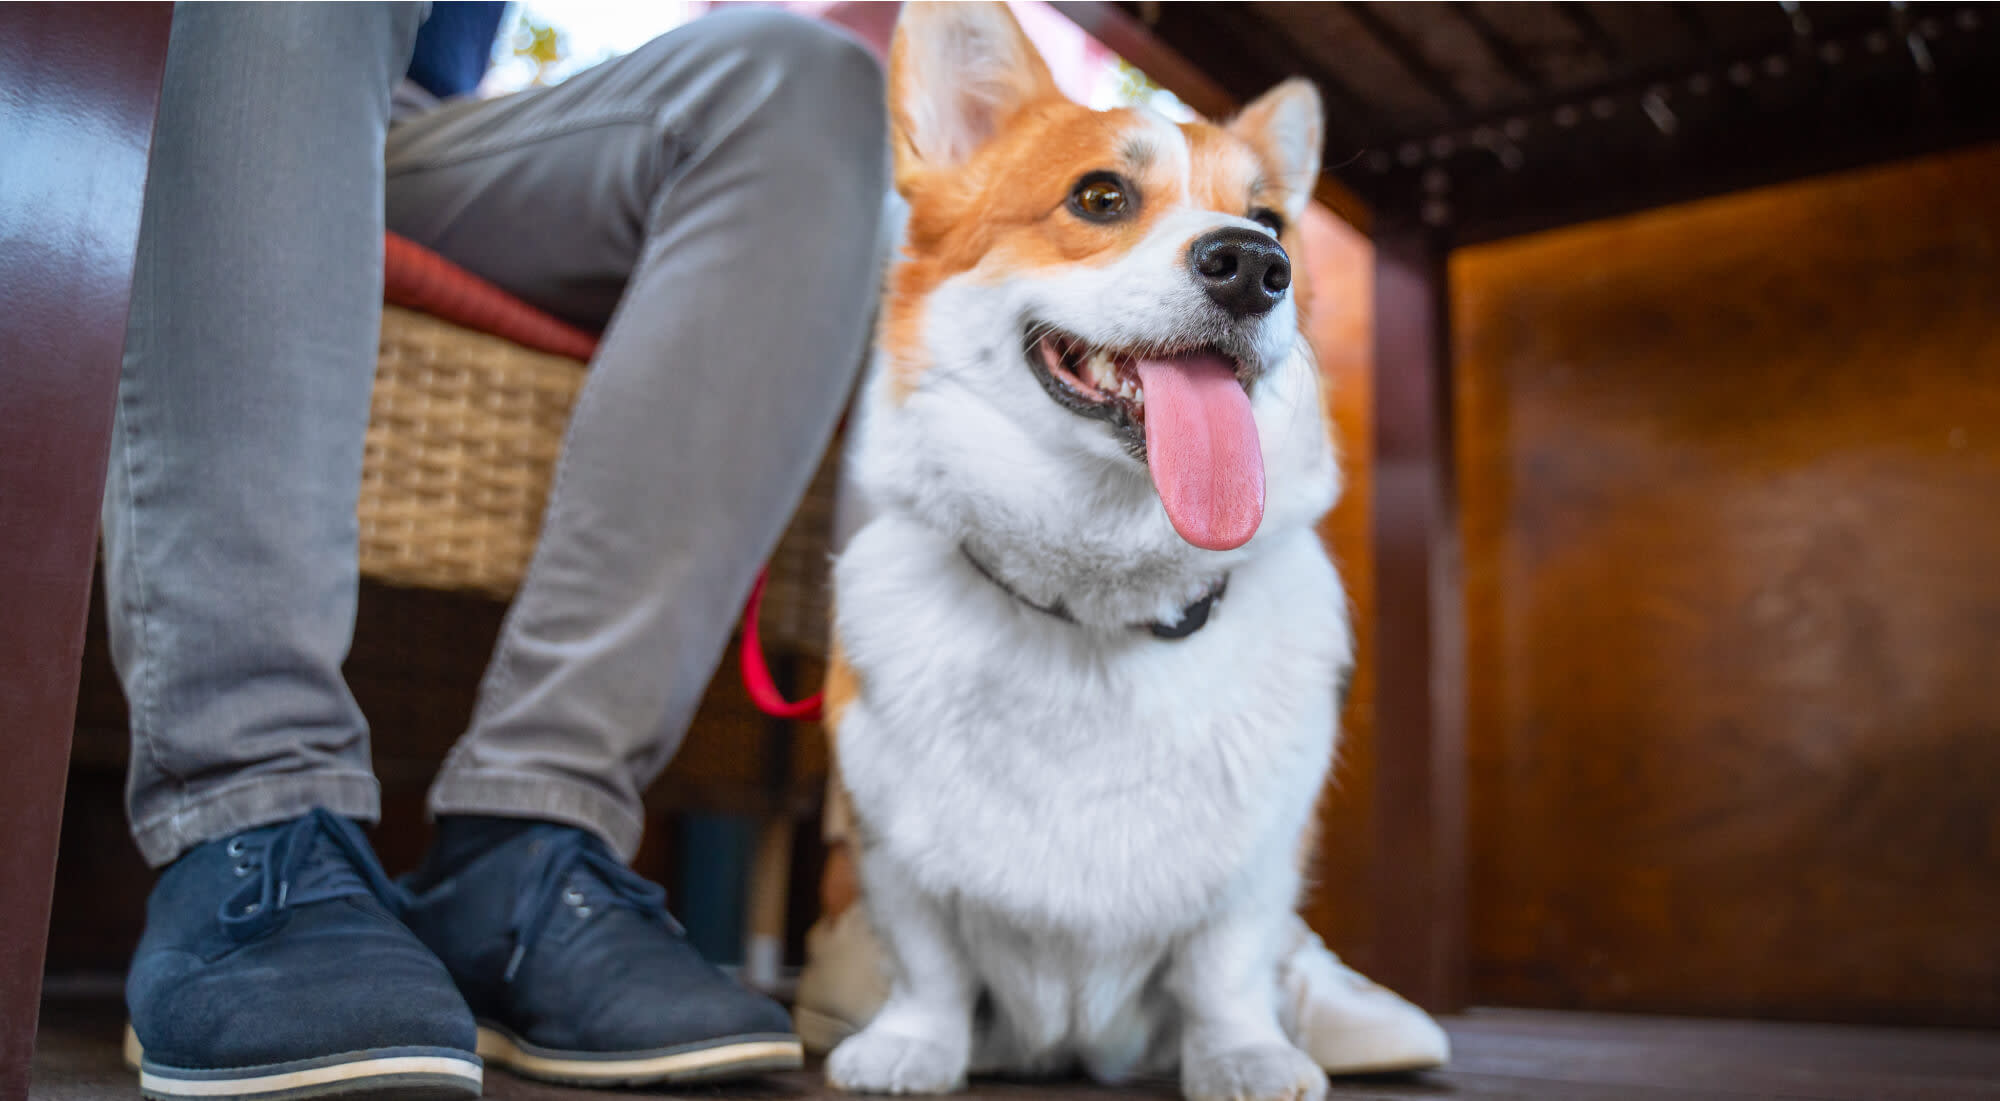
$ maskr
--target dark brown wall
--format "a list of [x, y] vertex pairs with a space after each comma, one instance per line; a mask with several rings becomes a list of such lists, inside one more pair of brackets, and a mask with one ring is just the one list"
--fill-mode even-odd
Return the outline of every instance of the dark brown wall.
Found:
[[1727, 198], [1464, 252], [1453, 265], [1469, 660], [1471, 982], [1474, 1001], [1522, 1005], [2000, 1025], [2000, 146]]

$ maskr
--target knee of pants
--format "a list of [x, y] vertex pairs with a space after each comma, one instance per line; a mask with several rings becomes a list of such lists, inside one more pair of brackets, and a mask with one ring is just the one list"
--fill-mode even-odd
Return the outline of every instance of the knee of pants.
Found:
[[669, 47], [663, 38], [656, 45], [690, 52], [701, 67], [720, 71], [717, 75], [743, 95], [757, 95], [758, 128], [774, 141], [809, 142], [835, 156], [852, 155], [856, 161], [882, 159], [886, 140], [886, 104], [883, 73], [874, 56], [862, 44], [826, 23], [763, 7], [721, 11], [695, 20], [671, 37], [686, 37]]

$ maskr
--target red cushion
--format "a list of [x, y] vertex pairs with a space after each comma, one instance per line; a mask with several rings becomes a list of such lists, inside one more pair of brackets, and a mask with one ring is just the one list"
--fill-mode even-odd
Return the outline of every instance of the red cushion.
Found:
[[598, 337], [519, 300], [500, 288], [468, 272], [430, 250], [393, 233], [385, 234], [384, 302], [420, 312], [533, 349], [587, 361], [596, 349]]

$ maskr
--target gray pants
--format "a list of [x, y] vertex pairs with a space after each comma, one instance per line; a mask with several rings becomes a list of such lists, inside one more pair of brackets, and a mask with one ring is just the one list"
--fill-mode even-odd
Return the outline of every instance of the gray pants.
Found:
[[772, 549], [830, 436], [867, 334], [885, 170], [881, 75], [869, 54], [828, 28], [760, 10], [713, 15], [561, 85], [490, 102], [459, 102], [389, 128], [391, 90], [408, 61], [419, 19], [416, 5], [195, 5], [177, 9], [146, 202], [104, 514], [111, 647], [132, 711], [129, 811], [142, 854], [158, 866], [197, 843], [322, 807], [368, 821], [380, 813], [366, 725], [340, 674], [356, 614], [358, 481], [377, 350], [384, 223], [539, 306], [606, 333], [574, 412], [539, 547], [492, 656], [473, 718], [430, 793], [433, 811], [551, 818], [594, 830], [629, 858], [642, 832], [641, 793], [670, 759], [719, 658], [753, 574]]

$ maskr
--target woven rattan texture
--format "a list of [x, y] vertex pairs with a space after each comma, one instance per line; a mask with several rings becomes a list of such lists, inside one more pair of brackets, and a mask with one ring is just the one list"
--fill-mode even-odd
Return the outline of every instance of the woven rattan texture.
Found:
[[[535, 545], [572, 405], [583, 381], [586, 366], [576, 359], [538, 352], [400, 307], [386, 306], [366, 450], [359, 512], [361, 573], [377, 582], [406, 587], [475, 592], [500, 600], [517, 592]], [[836, 447], [823, 463], [771, 562], [762, 628], [771, 647], [823, 657], [827, 635], [828, 540], [831, 529]]]

